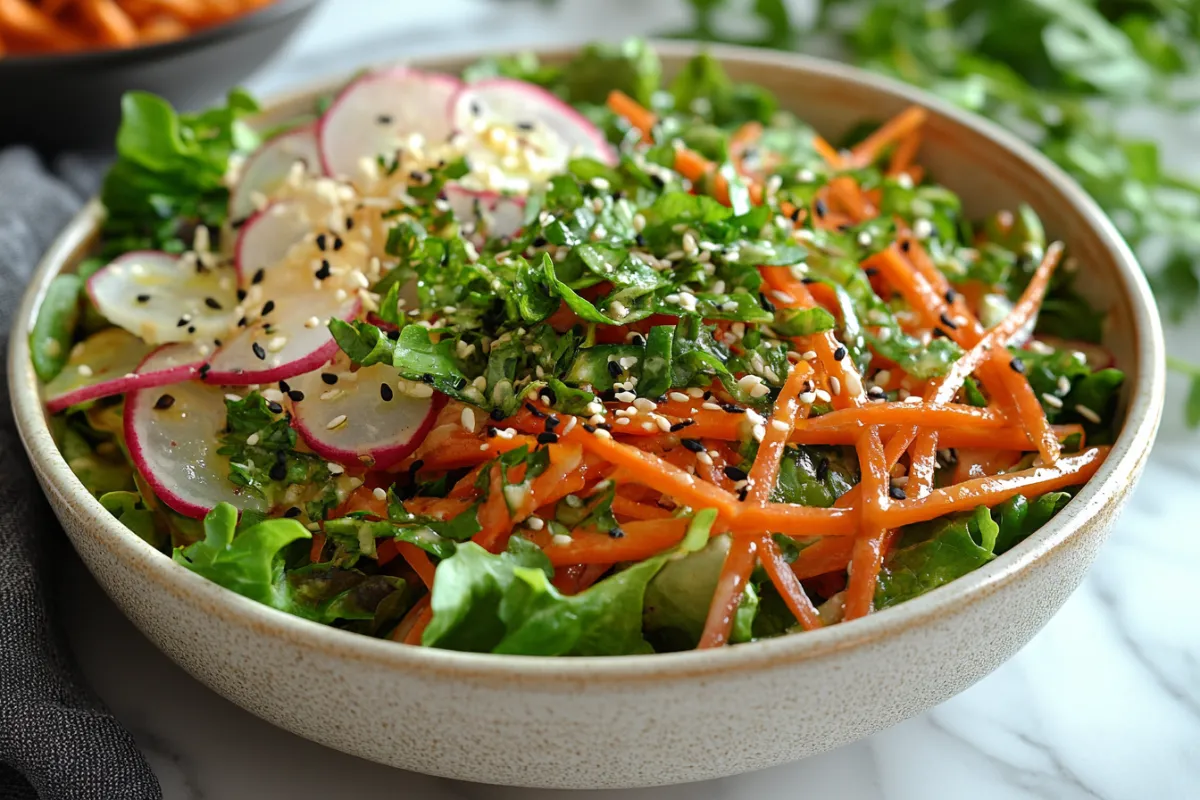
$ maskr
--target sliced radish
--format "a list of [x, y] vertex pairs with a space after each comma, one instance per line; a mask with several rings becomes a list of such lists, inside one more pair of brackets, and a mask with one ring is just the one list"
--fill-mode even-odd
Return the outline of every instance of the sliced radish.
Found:
[[398, 375], [396, 369], [383, 363], [353, 371], [333, 372], [339, 379], [330, 386], [321, 369], [290, 381], [291, 390], [300, 390], [304, 399], [293, 403], [292, 424], [312, 450], [325, 458], [349, 466], [365, 465], [377, 469], [385, 469], [396, 464], [418, 447], [430, 429], [444, 400], [441, 395], [418, 398], [403, 394], [397, 389]]
[[198, 376], [213, 348], [207, 344], [187, 343], [174, 343], [161, 346], [149, 354], [138, 367], [134, 379], [137, 388], [155, 387], [194, 379]]
[[56, 413], [75, 404], [103, 397], [121, 394], [129, 390], [136, 377], [135, 372], [151, 348], [137, 337], [120, 328], [109, 328], [96, 333], [74, 347], [63, 370], [43, 388], [48, 413]]
[[348, 85], [337, 97], [318, 123], [317, 136], [320, 156], [325, 174], [335, 177], [354, 178], [361, 176], [363, 158], [373, 162], [377, 156], [394, 153], [399, 147], [406, 146], [413, 135], [419, 135], [424, 143], [439, 144], [448, 139], [453, 130], [447, 111], [451, 99], [462, 86], [459, 80], [451, 76], [399, 68], [366, 75]]
[[337, 353], [337, 345], [328, 329], [328, 318], [352, 319], [358, 315], [362, 302], [355, 296], [339, 301], [333, 292], [310, 291], [277, 300], [277, 308], [267, 316], [245, 327], [221, 347], [212, 358], [205, 380], [211, 383], [229, 385], [247, 385], [272, 382], [290, 378], [313, 370], [329, 361]]
[[321, 166], [314, 123], [274, 136], [248, 157], [242, 168], [236, 184], [232, 189], [229, 204], [229, 218], [236, 222], [242, 221], [254, 214], [258, 209], [258, 196], [268, 197], [283, 184], [296, 164], [301, 163], [306, 174], [319, 174]]
[[251, 282], [259, 270], [270, 269], [284, 260], [292, 248], [308, 236], [313, 227], [299, 203], [285, 201], [272, 204], [253, 215], [239, 231], [235, 248], [235, 266], [240, 284], [244, 286]]
[[1038, 335], [1036, 340], [1045, 345], [1057, 350], [1081, 353], [1090, 369], [1094, 371], [1111, 367], [1117, 362], [1109, 349], [1101, 345], [1080, 340], [1072, 340], [1056, 337]]
[[128, 395], [124, 414], [124, 429], [127, 446], [140, 474], [151, 486], [156, 496], [170, 508], [188, 517], [200, 518], [220, 502], [228, 502], [244, 510], [266, 511], [266, 501], [229, 482], [229, 459], [218, 454], [218, 433], [226, 425], [226, 406], [222, 389], [196, 381], [190, 381], [161, 387], [140, 389]]
[[[465, 86], [452, 101], [451, 115], [455, 129], [467, 137], [466, 153], [472, 172], [462, 180], [467, 187], [526, 193], [563, 170], [571, 157], [590, 156], [609, 164], [616, 164], [616, 154], [601, 131], [584, 116], [546, 90], [522, 81], [495, 77]], [[474, 185], [486, 176], [486, 185]]]
[[452, 184], [445, 187], [446, 200], [460, 223], [470, 223], [482, 234], [487, 237], [511, 237], [523, 227], [526, 201], [524, 197], [507, 195], [491, 192], [472, 190], [458, 184]]
[[150, 344], [218, 338], [231, 328], [235, 320], [236, 294], [236, 275], [232, 269], [225, 267], [205, 269], [172, 255], [156, 251], [135, 251], [121, 256], [91, 276], [87, 284], [89, 296], [99, 312], [111, 322], [133, 333]]

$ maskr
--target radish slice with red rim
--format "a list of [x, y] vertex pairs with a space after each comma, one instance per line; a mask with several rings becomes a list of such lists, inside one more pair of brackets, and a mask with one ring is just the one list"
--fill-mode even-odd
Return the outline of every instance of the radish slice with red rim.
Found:
[[466, 85], [452, 101], [451, 114], [456, 131], [466, 137], [466, 154], [472, 171], [462, 180], [467, 187], [525, 194], [564, 170], [571, 157], [589, 156], [610, 164], [616, 163], [616, 154], [601, 131], [580, 113], [544, 89], [522, 81], [504, 78], [493, 78]]
[[410, 146], [412, 135], [420, 135], [423, 144], [438, 145], [448, 139], [453, 130], [447, 112], [450, 101], [462, 86], [459, 80], [451, 76], [401, 68], [366, 75], [349, 84], [337, 97], [317, 125], [317, 139], [323, 170], [328, 176], [355, 179], [363, 175], [363, 159], [373, 162], [381, 155], [390, 155], [401, 147]]
[[328, 320], [333, 317], [349, 321], [358, 315], [362, 304], [356, 296], [339, 301], [333, 292], [311, 291], [281, 299], [270, 313], [243, 328], [213, 355], [205, 379], [209, 383], [229, 385], [246, 385], [275, 382], [308, 372], [326, 363], [337, 353], [337, 345], [328, 329]]
[[159, 347], [149, 354], [137, 368], [134, 380], [137, 388], [144, 388], [191, 380], [197, 378], [214, 349], [211, 345], [195, 343], [174, 343]]
[[108, 320], [152, 344], [218, 338], [234, 325], [236, 301], [236, 274], [228, 267], [205, 268], [179, 257], [158, 251], [135, 251], [121, 256], [92, 275], [87, 284], [87, 291], [97, 310]]
[[228, 502], [244, 510], [266, 511], [266, 501], [229, 482], [230, 465], [227, 458], [218, 454], [219, 434], [226, 424], [226, 405], [222, 389], [196, 381], [190, 381], [161, 387], [138, 389], [127, 396], [124, 417], [124, 432], [129, 452], [143, 479], [150, 485], [158, 499], [180, 514], [199, 519], [219, 502]]
[[321, 166], [314, 123], [274, 136], [247, 158], [231, 191], [229, 206], [229, 218], [236, 224], [245, 220], [257, 212], [262, 198], [267, 198], [285, 182], [298, 162], [305, 174], [320, 174]]
[[445, 187], [445, 197], [460, 224], [473, 226], [474, 230], [487, 238], [498, 237], [507, 238], [517, 233], [523, 227], [526, 202], [524, 197], [506, 195], [494, 192], [473, 190], [459, 184], [450, 184]]
[[108, 328], [94, 334], [74, 347], [67, 363], [59, 374], [45, 385], [43, 394], [48, 412], [55, 413], [82, 402], [125, 393], [135, 384], [137, 368], [152, 348], [135, 336], [120, 328]]
[[235, 248], [235, 266], [240, 284], [244, 286], [263, 279], [259, 272], [268, 270], [283, 261], [293, 247], [304, 240], [312, 232], [313, 226], [299, 203], [285, 201], [274, 203], [253, 215], [239, 231]]
[[[391, 365], [378, 364], [355, 371], [328, 372], [319, 370], [289, 381], [292, 392], [302, 392], [303, 399], [293, 403], [292, 425], [312, 450], [325, 458], [347, 466], [366, 466], [381, 470], [393, 466], [418, 447], [431, 427], [445, 398], [431, 391], [425, 397], [415, 397], [400, 390], [398, 373]], [[331, 385], [323, 374], [334, 374], [338, 379]], [[429, 388], [421, 384], [422, 394]]]

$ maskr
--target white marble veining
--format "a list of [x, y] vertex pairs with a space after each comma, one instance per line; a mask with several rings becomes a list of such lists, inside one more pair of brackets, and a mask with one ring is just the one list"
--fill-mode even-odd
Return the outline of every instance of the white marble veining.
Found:
[[[1200, 615], [1195, 614], [1195, 571], [1200, 555], [1193, 500], [1200, 473], [1200, 435], [1186, 432], [1180, 414], [1185, 385], [1171, 383], [1163, 431], [1140, 486], [1088, 578], [1049, 625], [1011, 661], [969, 690], [921, 716], [858, 743], [788, 766], [705, 784], [650, 790], [597, 793], [602, 800], [834, 797], [844, 800], [906, 800], [910, 798], [1169, 800], [1200, 797]], [[162, 781], [167, 800], [205, 800], [409, 797], [546, 800], [567, 794], [464, 784], [392, 770], [329, 750], [271, 727], [205, 689], [153, 648], [109, 602], [74, 557], [63, 577], [62, 614], [78, 658], [97, 691], [135, 735]], [[401, 0], [331, 0], [268, 72], [250, 84], [255, 91], [270, 92], [380, 59], [478, 47], [576, 41], [670, 28], [685, 18], [676, 0], [609, 0], [602, 14], [586, 0], [563, 0], [551, 8], [534, 3], [446, 0], [424, 5]], [[1168, 332], [1173, 348], [1200, 357], [1200, 325]]]

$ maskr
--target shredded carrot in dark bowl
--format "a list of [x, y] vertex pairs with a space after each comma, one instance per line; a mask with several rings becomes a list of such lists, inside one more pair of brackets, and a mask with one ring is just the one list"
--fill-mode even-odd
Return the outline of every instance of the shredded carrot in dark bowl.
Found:
[[[242, 108], [179, 117], [153, 97], [135, 96], [104, 197], [109, 212], [99, 253], [75, 275], [61, 275], [30, 342], [63, 450], [82, 480], [121, 521], [190, 570], [283, 611], [366, 634], [429, 647], [526, 655], [619, 655], [722, 646], [844, 624], [936, 589], [1005, 554], [1063, 509], [1104, 462], [1120, 419], [1120, 366], [1097, 360], [1103, 315], [1074, 288], [1079, 267], [1028, 206], [975, 221], [920, 163], [927, 112], [917, 106], [832, 143], [787, 112], [763, 88], [732, 82], [713, 59], [699, 55], [671, 84], [660, 88], [652, 52], [591, 48], [563, 67], [522, 58], [486, 60], [456, 77], [401, 70], [361, 77], [293, 124], [252, 142], [237, 141]], [[146, 120], [170, 119], [184, 130], [183, 177], [149, 200], [163, 174], [132, 145], [163, 135]]]

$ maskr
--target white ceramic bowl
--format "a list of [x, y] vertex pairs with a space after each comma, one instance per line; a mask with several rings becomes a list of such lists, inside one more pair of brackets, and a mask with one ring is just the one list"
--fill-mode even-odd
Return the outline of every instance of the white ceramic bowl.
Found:
[[[944, 701], [996, 668], [1031, 638], [1076, 588], [1141, 473], [1161, 415], [1164, 382], [1163, 339], [1152, 296], [1133, 256], [1097, 206], [1046, 158], [996, 127], [905, 86], [825, 61], [757, 50], [713, 48], [735, 78], [758, 81], [831, 138], [862, 119], [882, 119], [915, 102], [932, 110], [921, 159], [938, 179], [962, 194], [973, 216], [1027, 201], [1042, 215], [1051, 234], [1065, 240], [1087, 276], [1080, 285], [1112, 315], [1108, 345], [1128, 374], [1124, 425], [1107, 461], [1064, 511], [1028, 540], [975, 573], [921, 597], [858, 621], [814, 632], [717, 650], [638, 657], [562, 659], [476, 655], [398, 645], [321, 626], [267, 608], [221, 588], [172, 563], [109, 516], [72, 475], [51, 438], [38, 397], [26, 336], [51, 276], [73, 266], [94, 240], [101, 211], [93, 202], [67, 227], [41, 264], [15, 323], [8, 366], [16, 419], [37, 475], [74, 545], [106, 591], [155, 644], [206, 685], [268, 721], [328, 746], [405, 769], [481, 782], [554, 787], [630, 787], [714, 778], [794, 760], [864, 737]], [[676, 43], [659, 47], [668, 71], [677, 69], [696, 48]], [[312, 101], [309, 93], [274, 106], [281, 115]], [[421, 65], [457, 70], [475, 56]], [[553, 61], [569, 52], [545, 53]]]

